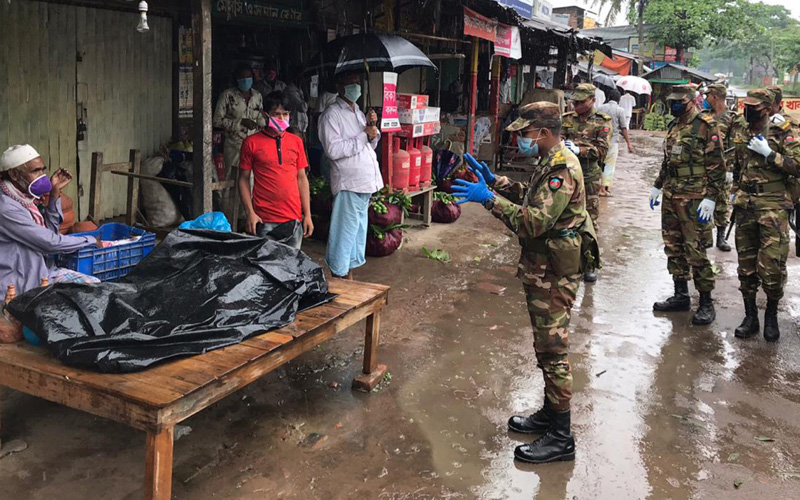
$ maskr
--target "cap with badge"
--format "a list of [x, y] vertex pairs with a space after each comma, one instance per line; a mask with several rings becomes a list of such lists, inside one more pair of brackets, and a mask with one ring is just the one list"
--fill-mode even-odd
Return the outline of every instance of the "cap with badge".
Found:
[[671, 92], [666, 99], [667, 101], [674, 100], [682, 100], [688, 97], [690, 99], [694, 99], [696, 95], [696, 89], [694, 86], [686, 84], [688, 85], [676, 85], [672, 87]]
[[31, 146], [27, 144], [23, 145], [17, 145], [9, 147], [0, 157], [0, 172], [8, 171], [23, 165], [28, 162], [36, 158], [40, 157], [39, 153]]
[[558, 128], [561, 124], [561, 115], [559, 105], [548, 101], [539, 101], [522, 106], [519, 111], [519, 117], [506, 128], [507, 131], [519, 131], [531, 126], [538, 128]]
[[775, 97], [773, 93], [769, 90], [764, 88], [765, 89], [753, 89], [748, 91], [746, 99], [744, 100], [744, 104], [747, 105], [756, 106], [762, 104], [769, 106], [773, 104]]
[[703, 92], [703, 94], [708, 95], [715, 95], [724, 98], [727, 96], [727, 89], [725, 85], [720, 83], [714, 83], [707, 86]]
[[595, 93], [597, 88], [592, 84], [587, 83], [583, 83], [576, 86], [576, 88], [569, 94], [568, 98], [574, 101], [583, 101], [583, 100], [595, 97]]

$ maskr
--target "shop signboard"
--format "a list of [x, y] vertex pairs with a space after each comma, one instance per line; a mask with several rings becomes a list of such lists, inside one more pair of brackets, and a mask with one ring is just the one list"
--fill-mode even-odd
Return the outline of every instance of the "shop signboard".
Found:
[[508, 7], [512, 8], [521, 16], [529, 20], [533, 15], [534, 5], [534, 0], [494, 0], [499, 4]]
[[269, 0], [212, 0], [212, 13], [214, 17], [230, 22], [267, 23], [302, 23], [307, 21], [307, 14], [301, 1], [284, 2]]
[[467, 36], [473, 36], [493, 42], [496, 40], [496, 33], [497, 21], [486, 17], [466, 7], [463, 7], [464, 17], [464, 34]]
[[397, 82], [398, 74], [393, 72], [383, 72], [383, 92], [381, 122], [381, 131], [385, 133], [388, 132], [397, 132], [401, 130], [400, 126], [397, 99]]
[[496, 38], [494, 44], [494, 54], [514, 59], [520, 59], [522, 55], [521, 46], [521, 42], [519, 28], [510, 26], [500, 23], [496, 25]]

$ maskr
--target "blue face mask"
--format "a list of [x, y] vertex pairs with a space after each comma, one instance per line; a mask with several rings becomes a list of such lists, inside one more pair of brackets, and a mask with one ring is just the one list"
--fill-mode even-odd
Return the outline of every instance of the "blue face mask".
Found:
[[534, 139], [521, 136], [517, 136], [517, 145], [519, 150], [522, 155], [530, 157], [538, 155], [539, 149], [538, 143], [533, 143]]
[[712, 108], [708, 100], [704, 100], [702, 106], [704, 110], [709, 110]]
[[681, 102], [673, 102], [671, 105], [671, 113], [673, 117], [678, 118], [682, 116], [686, 111], [687, 107], [687, 103]]
[[252, 88], [253, 82], [253, 78], [251, 77], [247, 77], [249, 78], [238, 79], [237, 81], [237, 85], [240, 91], [246, 92], [248, 91]]
[[349, 84], [344, 87], [345, 93], [345, 97], [350, 101], [354, 103], [360, 98], [362, 91], [360, 84], [352, 83], [354, 84]]

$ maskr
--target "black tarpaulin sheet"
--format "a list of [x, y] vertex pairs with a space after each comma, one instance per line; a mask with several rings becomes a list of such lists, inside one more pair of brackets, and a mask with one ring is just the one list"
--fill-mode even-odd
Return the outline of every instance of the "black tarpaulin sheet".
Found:
[[198, 354], [237, 343], [252, 335], [287, 325], [293, 321], [297, 312], [324, 303], [331, 299], [322, 269], [303, 253], [285, 245], [235, 233], [195, 230], [177, 230], [172, 233], [124, 278], [117, 283], [102, 283], [97, 285], [61, 284], [29, 291], [8, 304], [11, 313], [41, 338], [54, 355], [65, 364], [107, 372], [133, 372], [165, 360]]

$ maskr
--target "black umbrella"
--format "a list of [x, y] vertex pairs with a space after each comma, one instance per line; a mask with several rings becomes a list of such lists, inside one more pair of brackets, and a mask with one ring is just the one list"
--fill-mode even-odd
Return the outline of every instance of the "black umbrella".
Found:
[[399, 73], [414, 67], [430, 67], [435, 69], [436, 65], [412, 43], [398, 36], [363, 33], [335, 39], [327, 44], [316, 59], [321, 62], [316, 66], [310, 68], [308, 72], [324, 71], [332, 75], [351, 72], [389, 71]]
[[593, 83], [613, 89], [617, 87], [614, 81], [610, 76], [600, 73], [597, 74], [592, 77]]

